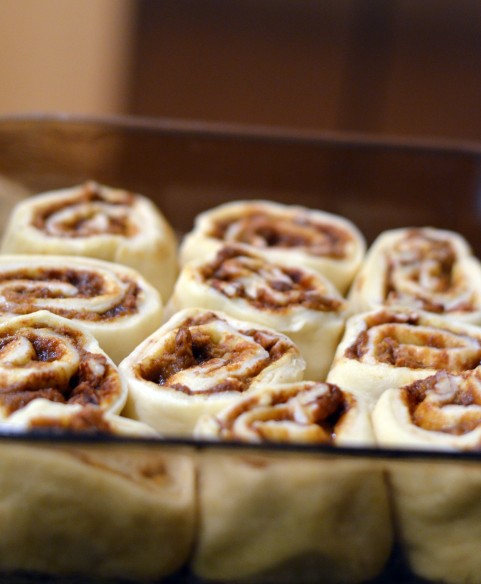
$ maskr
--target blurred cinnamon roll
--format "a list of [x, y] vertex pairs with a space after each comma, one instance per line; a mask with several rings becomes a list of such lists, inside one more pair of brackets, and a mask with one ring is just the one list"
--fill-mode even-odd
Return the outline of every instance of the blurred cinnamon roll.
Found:
[[[460, 582], [474, 583], [479, 581], [481, 561], [478, 551], [481, 532], [481, 472], [478, 461], [464, 464], [460, 461], [428, 460], [422, 459], [401, 463], [391, 461], [389, 465], [392, 497], [398, 525], [399, 538], [414, 573], [429, 580], [456, 584]], [[441, 372], [402, 388], [387, 390], [381, 397], [373, 413], [373, 421], [378, 444], [383, 447], [453, 451], [479, 451], [481, 447], [481, 370], [477, 369], [457, 375]]]
[[[108, 578], [114, 581], [156, 581], [174, 572], [186, 563], [193, 542], [195, 517], [194, 474], [193, 461], [183, 453], [138, 445], [134, 442], [117, 444], [111, 440], [107, 443], [51, 440], [67, 431], [82, 435], [100, 434], [120, 437], [153, 438], [157, 434], [146, 425], [87, 406], [56, 404], [39, 399], [14, 414], [0, 426], [0, 434], [9, 433], [9, 441], [0, 441], [0, 520], [5, 531], [0, 540], [0, 569], [1, 573], [36, 572], [37, 578], [46, 579], [48, 575], [78, 579]], [[16, 436], [26, 431], [37, 431], [35, 442], [17, 441]]]
[[[390, 552], [391, 530], [386, 490], [381, 470], [374, 468], [365, 460], [359, 464], [346, 460], [307, 456], [300, 451], [276, 454], [213, 451], [202, 456], [199, 471], [199, 536], [193, 560], [193, 570], [199, 577], [221, 581], [282, 581], [363, 582], [376, 576], [382, 569]], [[285, 385], [266, 385], [256, 394], [244, 398], [213, 416], [201, 418], [196, 428], [196, 436], [201, 439], [232, 440], [254, 443], [270, 442], [342, 445], [373, 445], [373, 437], [367, 404], [360, 398], [333, 385], [313, 382], [299, 382]]]
[[149, 199], [137, 194], [89, 182], [80, 186], [41, 194], [28, 198], [15, 207], [9, 220], [2, 244], [2, 253], [11, 253], [67, 255], [81, 255], [124, 264], [137, 270], [160, 291], [164, 302], [169, 297], [176, 277], [176, 240], [172, 229], [158, 209]]
[[117, 363], [130, 353], [141, 341], [160, 326], [162, 317], [162, 303], [159, 293], [135, 271], [120, 265], [93, 259], [61, 256], [23, 255], [0, 255], [0, 320], [5, 320], [13, 316], [27, 314], [44, 309], [84, 325], [97, 339], [104, 350]]
[[64, 318], [42, 310], [29, 315], [12, 318], [0, 325], [0, 419], [5, 418], [35, 399], [44, 398], [55, 402], [96, 406], [114, 413], [120, 412], [126, 400], [127, 388], [110, 358], [102, 351], [93, 336], [85, 329]]
[[363, 236], [353, 224], [345, 218], [321, 211], [297, 206], [288, 206], [268, 201], [240, 201], [225, 204], [205, 212], [198, 216], [193, 229], [184, 239], [180, 252], [182, 265], [193, 259], [203, 258], [214, 253], [224, 244], [242, 244], [254, 249], [271, 261], [297, 267], [303, 266], [316, 271], [326, 277], [343, 293], [347, 290], [362, 260], [365, 250], [365, 242]]
[[337, 349], [333, 364], [328, 376], [328, 381], [350, 389], [355, 389], [369, 395], [372, 401], [376, 401], [384, 390], [402, 386], [431, 375], [441, 370], [457, 373], [475, 369], [481, 362], [481, 328], [475, 326], [447, 320], [425, 312], [405, 309], [383, 309], [353, 316], [347, 322], [344, 336]]
[[354, 309], [359, 312], [384, 306], [388, 307], [401, 306], [425, 311], [475, 324], [481, 324], [481, 264], [472, 254], [467, 242], [459, 235], [450, 231], [431, 228], [412, 228], [388, 231], [381, 234], [371, 247], [351, 289], [350, 298]]
[[276, 330], [288, 336], [297, 345], [306, 361], [305, 378], [316, 380], [324, 380], [333, 358], [336, 347], [344, 327], [348, 306], [333, 284], [317, 273], [306, 268], [289, 266], [271, 262], [254, 251], [241, 246], [225, 246], [210, 260], [191, 262], [184, 267], [176, 283], [169, 308], [173, 311], [193, 307], [222, 311], [237, 319], [251, 321]]
[[305, 363], [295, 345], [284, 335], [249, 322], [237, 321], [222, 313], [197, 309], [186, 309], [173, 316], [169, 321], [137, 347], [119, 366], [129, 385], [129, 394], [124, 414], [128, 416], [145, 422], [164, 434], [189, 435], [201, 414], [216, 412], [245, 394], [255, 390], [263, 382], [284, 382], [301, 380], [305, 367]]

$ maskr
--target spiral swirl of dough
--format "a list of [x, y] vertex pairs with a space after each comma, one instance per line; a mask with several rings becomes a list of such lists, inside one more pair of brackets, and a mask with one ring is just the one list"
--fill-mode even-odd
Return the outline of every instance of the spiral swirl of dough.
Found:
[[197, 436], [214, 437], [223, 440], [239, 440], [249, 442], [323, 443], [332, 444], [341, 430], [343, 420], [349, 409], [357, 404], [353, 395], [342, 392], [337, 386], [325, 383], [307, 382], [298, 383], [263, 387], [261, 391], [227, 408], [214, 417], [207, 417], [199, 421], [196, 430]]
[[379, 400], [373, 412], [373, 422], [377, 440], [381, 445], [403, 448], [429, 448], [455, 450], [479, 450], [481, 446], [481, 368], [459, 374], [452, 374], [445, 371], [438, 371], [433, 375], [416, 381], [400, 388], [393, 388], [386, 390]]
[[254, 209], [249, 213], [218, 221], [214, 224], [211, 235], [228, 243], [244, 243], [259, 248], [266, 248], [270, 247], [287, 248], [299, 247], [307, 249], [311, 255], [338, 258], [344, 257], [346, 253], [346, 248], [351, 238], [347, 232], [330, 224], [321, 222], [300, 213], [274, 213], [261, 209]]
[[478, 368], [472, 372], [465, 373], [458, 375], [451, 375], [443, 371], [400, 389], [401, 398], [408, 408], [412, 423], [418, 427], [428, 431], [441, 432], [454, 435], [463, 435], [481, 427], [481, 372]]
[[229, 323], [222, 319], [217, 318], [212, 314], [206, 319], [200, 319], [167, 334], [163, 340], [163, 351], [157, 354], [139, 367], [139, 373], [143, 378], [188, 394], [225, 392], [229, 391], [242, 392], [246, 390], [255, 378], [287, 351], [292, 351], [293, 347], [285, 338], [281, 338], [273, 332], [253, 330], [237, 330]]
[[33, 329], [27, 328], [16, 330], [14, 335], [3, 337], [0, 341], [0, 384], [4, 387], [12, 386], [23, 391], [28, 390], [33, 377], [39, 386], [47, 387], [53, 384], [57, 387], [64, 387], [77, 370], [79, 365], [79, 355], [72, 342], [67, 338], [49, 329], [41, 328]]
[[126, 400], [126, 389], [113, 363], [100, 349], [94, 338], [86, 331], [75, 326], [68, 320], [45, 311], [40, 311], [30, 315], [17, 317], [0, 324], [0, 416], [5, 417], [37, 398], [45, 398], [56, 402], [86, 405], [91, 404], [110, 411], [119, 412]]
[[350, 351], [352, 355], [356, 350], [358, 358], [365, 362], [375, 362], [386, 363], [397, 367], [441, 369], [452, 371], [461, 371], [475, 368], [481, 361], [481, 346], [479, 340], [453, 331], [437, 329], [431, 327], [406, 323], [387, 323], [369, 328], [365, 334], [358, 340], [359, 344]]
[[101, 234], [112, 234], [130, 237], [138, 232], [139, 226], [131, 219], [131, 208], [135, 199], [132, 194], [122, 191], [102, 191], [89, 182], [82, 195], [70, 200], [65, 200], [63, 204], [53, 205], [48, 211], [38, 212], [34, 220], [37, 226], [43, 229], [47, 234], [58, 237], [88, 237]]
[[45, 256], [36, 256], [37, 262], [34, 264], [35, 256], [23, 260], [10, 256], [14, 265], [5, 264], [5, 259], [0, 257], [0, 312], [11, 314], [26, 314], [36, 310], [44, 309], [68, 318], [73, 318], [90, 321], [107, 320], [131, 312], [137, 308], [133, 299], [138, 295], [138, 283], [123, 277], [113, 269], [107, 269], [98, 264], [67, 262], [61, 256], [54, 261], [45, 260]]
[[473, 290], [468, 287], [466, 280], [459, 277], [456, 263], [459, 261], [459, 255], [451, 240], [446, 237], [441, 237], [435, 230], [421, 229], [414, 229], [409, 231], [393, 245], [389, 253], [386, 292], [386, 301], [388, 305], [399, 304], [421, 308], [433, 312], [450, 312], [462, 310], [466, 311], [473, 310], [474, 296]]
[[282, 312], [286, 309], [297, 306], [322, 312], [342, 310], [345, 306], [343, 300], [336, 292], [314, 273], [304, 270], [267, 261], [262, 256], [252, 253], [241, 247], [227, 246], [221, 249], [213, 261], [200, 266], [200, 276], [206, 284], [210, 285], [228, 298], [242, 298], [258, 309]]

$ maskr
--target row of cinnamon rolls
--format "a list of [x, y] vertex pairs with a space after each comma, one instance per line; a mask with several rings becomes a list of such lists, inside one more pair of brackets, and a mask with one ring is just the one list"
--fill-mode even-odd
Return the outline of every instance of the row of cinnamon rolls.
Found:
[[[179, 253], [183, 267], [177, 279], [176, 243], [171, 228], [152, 202], [138, 195], [89, 183], [82, 187], [28, 198], [13, 211], [0, 256], [0, 323], [44, 309], [90, 331], [113, 362], [151, 360], [132, 372], [130, 395], [136, 394], [137, 381], [141, 378], [162, 387], [175, 387], [180, 396], [244, 394], [257, 375], [240, 362], [242, 352], [259, 367], [267, 358], [268, 368], [283, 369], [273, 363], [265, 339], [259, 343], [257, 337], [275, 334], [251, 332], [258, 328], [276, 332], [287, 339], [272, 344], [297, 355], [286, 379], [280, 374], [279, 381], [331, 381], [343, 388], [369, 393], [372, 406], [385, 389], [396, 388], [440, 370], [456, 374], [477, 369], [480, 359], [475, 328], [464, 334], [462, 327], [479, 323], [480, 266], [466, 242], [457, 234], [428, 228], [399, 230], [382, 234], [364, 259], [365, 240], [348, 220], [317, 211], [265, 202], [229, 203], [199, 216], [192, 232], [185, 237]], [[224, 313], [230, 318], [249, 323], [232, 334], [227, 324], [220, 326], [216, 319], [196, 326], [194, 336], [181, 310], [193, 308]], [[164, 433], [190, 434], [199, 414], [193, 407], [188, 424], [176, 423], [175, 417], [149, 422]], [[229, 360], [221, 356], [219, 347], [228, 344]], [[156, 343], [162, 346], [146, 358], [143, 354]], [[142, 410], [128, 398], [127, 411]], [[7, 355], [10, 350], [7, 342], [1, 352]], [[101, 254], [103, 259], [80, 257]], [[238, 380], [248, 376], [249, 384]]]
[[[0, 258], [0, 374], [1, 381], [0, 410], [6, 432], [36, 428], [104, 432], [143, 436], [193, 436], [205, 440], [369, 446], [376, 445], [459, 450], [478, 449], [481, 424], [481, 325], [479, 264], [460, 235], [433, 229], [400, 230], [382, 235], [364, 258], [365, 244], [360, 232], [346, 220], [315, 211], [263, 202], [229, 204], [200, 216], [192, 233], [185, 238], [180, 251], [182, 269], [177, 280], [174, 233], [149, 200], [90, 183], [80, 189], [51, 194], [21, 204], [12, 217]], [[319, 464], [211, 455], [205, 457], [200, 474], [200, 532], [193, 561], [195, 572], [205, 578], [227, 579], [252, 576], [312, 555], [334, 582], [359, 582], [375, 576], [387, 560], [393, 537], [382, 470], [339, 468], [334, 478], [321, 460]], [[405, 510], [419, 499], [419, 481], [392, 474], [394, 498], [407, 549], [415, 549], [410, 560], [421, 575], [431, 578], [433, 565], [452, 581], [441, 557], [429, 562], [443, 546], [410, 521]], [[182, 528], [175, 549], [187, 552], [192, 544], [194, 474], [190, 461], [183, 461], [182, 482], [186, 490], [177, 514], [167, 505], [170, 522], [163, 537], [178, 522]], [[308, 499], [317, 518], [304, 539], [280, 536], [277, 525], [262, 531], [265, 542], [258, 554], [258, 516], [266, 507], [265, 493], [269, 491], [269, 512], [283, 521], [291, 534]], [[173, 552], [152, 566], [147, 562], [145, 575], [162, 575], [181, 565], [180, 554]], [[230, 511], [221, 502], [239, 484], [249, 496], [236, 498]], [[232, 540], [229, 535], [241, 517], [246, 528]], [[464, 566], [469, 578], [477, 566]], [[343, 537], [331, 538], [336, 529]]]

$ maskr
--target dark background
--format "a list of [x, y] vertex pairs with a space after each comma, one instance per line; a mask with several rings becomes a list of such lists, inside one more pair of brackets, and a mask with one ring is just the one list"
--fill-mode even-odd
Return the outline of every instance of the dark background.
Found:
[[138, 0], [135, 5], [134, 31], [132, 43], [127, 105], [128, 114], [281, 126], [292, 128], [359, 131], [372, 133], [481, 140], [481, 3], [477, 0], [227, 0]]

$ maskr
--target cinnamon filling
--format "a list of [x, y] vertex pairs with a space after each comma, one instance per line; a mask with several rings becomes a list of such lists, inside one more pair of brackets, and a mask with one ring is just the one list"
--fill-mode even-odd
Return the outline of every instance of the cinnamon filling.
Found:
[[[24, 293], [23, 281], [38, 283], [58, 282], [70, 284], [77, 289], [79, 297], [90, 297], [102, 294], [104, 287], [103, 279], [94, 272], [81, 269], [69, 269], [50, 267], [36, 267], [31, 270], [26, 269], [10, 270], [0, 275], [0, 283], [12, 282], [12, 285], [7, 287], [6, 296], [7, 300], [12, 301], [18, 300]], [[33, 293], [36, 298], [52, 298], [63, 297], [53, 291], [47, 285], [43, 288], [39, 286], [35, 288]], [[14, 282], [20, 281], [17, 286]]]
[[352, 345], [347, 348], [345, 352], [346, 358], [358, 360], [362, 358], [369, 350], [369, 341], [368, 330], [380, 326], [387, 324], [406, 324], [415, 326], [419, 324], [419, 318], [416, 313], [404, 314], [397, 314], [390, 312], [387, 310], [382, 310], [370, 315], [366, 319], [366, 329], [360, 333]]
[[204, 266], [201, 270], [201, 276], [207, 284], [228, 298], [242, 298], [259, 310], [284, 311], [293, 306], [301, 306], [307, 309], [322, 312], [334, 312], [340, 310], [342, 306], [342, 302], [334, 298], [326, 296], [318, 279], [302, 270], [289, 267], [283, 267], [268, 263], [263, 259], [249, 254], [243, 250], [228, 245], [220, 250], [213, 262]]
[[395, 367], [407, 367], [413, 369], [430, 368], [455, 372], [474, 369], [481, 364], [481, 342], [477, 339], [463, 336], [449, 331], [422, 325], [418, 322], [402, 321], [393, 317], [392, 322], [376, 324], [371, 328], [367, 322], [367, 330], [362, 331], [354, 342], [345, 352], [346, 358], [360, 360], [369, 354], [379, 363], [385, 363]]
[[295, 213], [288, 216], [277, 213], [260, 210], [253, 210], [241, 216], [236, 216], [226, 219], [220, 219], [216, 221], [208, 235], [220, 240], [249, 244], [261, 248], [305, 248], [313, 255], [341, 259], [346, 256], [346, 247], [351, 241], [351, 236], [343, 229], [335, 225], [308, 219], [305, 214]]
[[[107, 234], [131, 237], [137, 233], [138, 229], [129, 218], [129, 212], [135, 201], [135, 195], [125, 191], [106, 191], [94, 183], [86, 183], [80, 193], [70, 196], [66, 196], [63, 200], [43, 206], [36, 211], [31, 223], [35, 228], [48, 234], [60, 237], [79, 238], [102, 234]], [[62, 217], [58, 215], [65, 211], [66, 215]], [[55, 228], [52, 227], [52, 221], [55, 221]]]
[[227, 369], [225, 379], [209, 388], [202, 391], [203, 395], [229, 391], [243, 392], [248, 389], [253, 379], [265, 368], [283, 356], [291, 346], [283, 339], [264, 331], [254, 330], [239, 331], [240, 334], [250, 337], [268, 353], [268, 358], [257, 362], [246, 377], [241, 378], [229, 375], [229, 366], [234, 366], [244, 360], [243, 348], [248, 348], [246, 343], [239, 342], [233, 347], [226, 346], [221, 342], [214, 342], [209, 333], [195, 327], [209, 322], [214, 319], [216, 315], [208, 314], [198, 319], [189, 319], [177, 331], [174, 337], [169, 339], [163, 348], [162, 355], [148, 364], [139, 365], [139, 375], [144, 379], [163, 386], [167, 386], [187, 394], [192, 395], [197, 393], [184, 384], [172, 382], [173, 376], [180, 372], [203, 365], [207, 367], [216, 362]]
[[[34, 350], [35, 354], [35, 360], [41, 362], [52, 362], [61, 356], [63, 352], [58, 342], [54, 339], [46, 339], [35, 335], [34, 331], [23, 331], [22, 336], [27, 339]], [[7, 335], [0, 339], [0, 353], [16, 340], [16, 336], [14, 333], [10, 335]], [[4, 388], [0, 388], [1, 392]]]
[[452, 376], [444, 372], [439, 372], [425, 379], [419, 380], [408, 386], [401, 388], [401, 398], [407, 407], [413, 424], [425, 430], [445, 433], [458, 436], [466, 434], [474, 430], [481, 425], [481, 381], [478, 374], [466, 373], [459, 376]]
[[243, 401], [230, 409], [229, 416], [218, 418], [222, 437], [226, 439], [250, 439], [242, 432], [242, 428], [247, 428], [247, 432], [262, 442], [293, 442], [297, 439], [304, 442], [333, 444], [340, 424], [352, 405], [351, 400], [335, 384], [323, 383], [303, 382], [293, 392], [292, 388], [269, 393], [269, 403], [261, 403], [257, 395]]
[[[54, 302], [59, 299], [71, 298], [74, 305], [74, 299], [93, 299], [106, 293], [105, 281], [101, 276], [92, 271], [78, 269], [35, 268], [34, 271], [23, 270], [9, 271], [0, 275], [0, 284], [3, 288], [0, 298], [0, 312], [18, 315], [30, 314], [40, 309], [35, 304], [36, 299], [52, 299], [52, 303], [48, 305], [48, 310], [53, 313], [71, 319], [78, 319], [88, 321], [106, 321], [128, 315], [135, 314], [138, 310], [138, 298], [141, 290], [134, 281], [120, 279], [127, 287], [120, 301], [103, 312], [78, 310], [62, 307]], [[65, 295], [61, 289], [61, 284], [67, 284], [75, 289], [75, 297]]]
[[[104, 355], [92, 353], [82, 347], [81, 337], [68, 330], [55, 330], [57, 334], [69, 338], [80, 356], [80, 365], [73, 375], [66, 379], [56, 375], [54, 371], [46, 374], [42, 368], [35, 372], [35, 363], [53, 363], [63, 355], [62, 345], [54, 339], [47, 339], [37, 338], [35, 334], [35, 327], [29, 332], [22, 331], [22, 336], [30, 342], [35, 352], [27, 366], [33, 368], [27, 382], [23, 380], [6, 385], [0, 388], [0, 402], [7, 412], [11, 413], [23, 407], [33, 400], [39, 398], [44, 398], [54, 402], [74, 404], [99, 406], [119, 393], [120, 381], [118, 373], [108, 361]], [[0, 340], [0, 353], [17, 338], [13, 330]], [[15, 364], [9, 366], [15, 371]]]
[[433, 238], [422, 230], [412, 229], [389, 252], [385, 288], [385, 297], [388, 304], [399, 302], [404, 303], [412, 299], [419, 308], [433, 313], [468, 312], [475, 310], [473, 298], [456, 274], [455, 268], [457, 260], [456, 252], [449, 240]]

